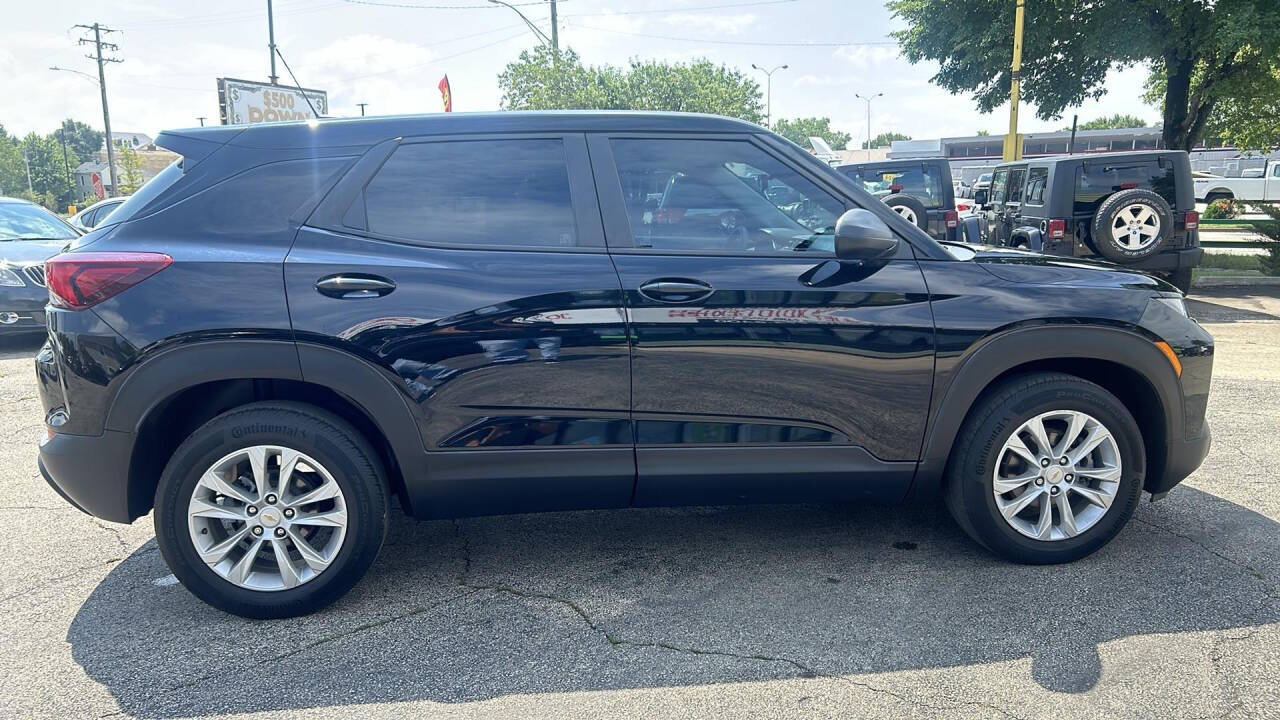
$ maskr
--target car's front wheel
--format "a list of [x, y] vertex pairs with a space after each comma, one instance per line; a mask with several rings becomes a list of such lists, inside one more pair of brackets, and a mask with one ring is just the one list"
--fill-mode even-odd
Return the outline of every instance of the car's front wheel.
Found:
[[299, 403], [263, 402], [228, 411], [198, 428], [173, 454], [162, 475], [155, 498], [155, 524], [158, 543], [168, 565], [183, 585], [204, 601], [227, 612], [254, 618], [287, 617], [311, 612], [339, 598], [362, 577], [375, 558], [385, 537], [388, 509], [386, 486], [375, 451], [352, 426], [330, 413]]
[[1145, 475], [1145, 452], [1141, 433], [1132, 415], [1114, 395], [1096, 384], [1061, 373], [1035, 373], [1016, 377], [989, 391], [973, 408], [957, 439], [947, 478], [947, 503], [955, 519], [970, 536], [1000, 556], [1016, 562], [1039, 564], [1067, 562], [1086, 556], [1110, 541], [1134, 514]]

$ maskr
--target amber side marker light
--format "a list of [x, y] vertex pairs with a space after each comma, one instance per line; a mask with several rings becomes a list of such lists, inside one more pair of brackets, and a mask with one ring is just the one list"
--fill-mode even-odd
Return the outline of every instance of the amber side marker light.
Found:
[[1175, 352], [1167, 342], [1162, 341], [1158, 341], [1154, 344], [1166, 357], [1172, 366], [1176, 375], [1181, 376], [1182, 372], [1182, 366], [1180, 361]]

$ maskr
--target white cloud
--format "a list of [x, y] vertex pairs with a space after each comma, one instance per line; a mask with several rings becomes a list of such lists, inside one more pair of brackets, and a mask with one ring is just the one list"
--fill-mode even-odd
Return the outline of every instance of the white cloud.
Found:
[[863, 69], [875, 67], [900, 58], [899, 49], [894, 45], [857, 45], [855, 46], [843, 46], [834, 51], [834, 56], [847, 61], [856, 68]]
[[664, 22], [669, 26], [676, 27], [683, 31], [698, 32], [708, 32], [720, 35], [737, 35], [754, 25], [757, 19], [755, 15], [750, 13], [732, 14], [716, 14], [674, 13], [664, 17]]

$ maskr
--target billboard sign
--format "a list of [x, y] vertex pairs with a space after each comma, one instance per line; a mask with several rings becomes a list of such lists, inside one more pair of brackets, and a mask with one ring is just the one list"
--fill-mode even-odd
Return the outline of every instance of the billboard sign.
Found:
[[[251, 124], [305, 120], [329, 115], [327, 91], [224, 78], [218, 78], [217, 83], [221, 124]], [[314, 105], [315, 113], [311, 112]]]

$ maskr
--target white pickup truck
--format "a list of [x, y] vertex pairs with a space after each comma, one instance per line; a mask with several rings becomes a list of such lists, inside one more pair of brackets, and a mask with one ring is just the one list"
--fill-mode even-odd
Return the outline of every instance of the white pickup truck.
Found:
[[1246, 201], [1280, 201], [1280, 160], [1268, 161], [1264, 174], [1260, 177], [1238, 178], [1212, 177], [1195, 177], [1193, 181], [1195, 197], [1198, 201], [1211, 202], [1222, 199], [1230, 199]]

